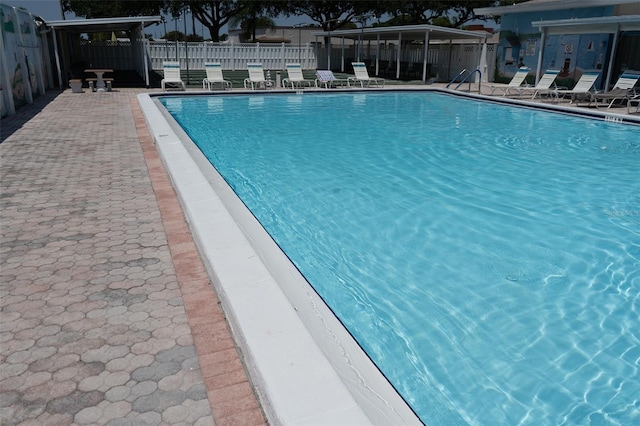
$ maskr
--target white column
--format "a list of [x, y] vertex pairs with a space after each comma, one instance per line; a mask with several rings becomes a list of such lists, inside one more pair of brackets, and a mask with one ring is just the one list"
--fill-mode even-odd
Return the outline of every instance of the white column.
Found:
[[616, 57], [616, 50], [618, 42], [618, 39], [620, 31], [619, 24], [616, 26], [616, 30], [614, 34], [610, 57], [609, 58], [609, 62], [606, 79], [604, 87], [604, 91], [607, 92], [609, 91], [609, 87], [611, 80], [613, 70], [615, 55]]
[[345, 58], [344, 54], [345, 50], [345, 40], [344, 35], [341, 39], [341, 72], [345, 72]]
[[425, 31], [424, 49], [423, 58], [423, 71], [422, 82], [426, 84], [427, 72], [428, 57], [429, 37], [429, 31]]
[[379, 66], [380, 46], [380, 35], [378, 32], [377, 36], [376, 47], [376, 67], [375, 69], [377, 77], [379, 74]]
[[485, 37], [482, 44], [479, 64], [479, 68], [482, 74], [481, 82], [488, 82], [487, 71], [488, 73], [487, 54], [487, 41]]
[[149, 49], [149, 40], [145, 39], [143, 34], [142, 36], [142, 46], [143, 48], [142, 57], [144, 69], [145, 79], [145, 84], [148, 89], [150, 85], [149, 70], [147, 57]]
[[61, 69], [60, 58], [57, 40], [57, 36], [55, 26], [52, 30], [52, 34], [54, 45], [54, 51], [57, 70], [58, 73], [59, 87], [62, 92], [64, 90]]
[[542, 70], [542, 63], [544, 51], [548, 29], [546, 27], [541, 29], [541, 34], [540, 45], [536, 70], [536, 75], [535, 82], [536, 86], [541, 76]]
[[400, 66], [402, 47], [402, 33], [399, 33], [398, 44], [397, 58], [396, 65], [396, 79], [399, 79], [400, 75]]

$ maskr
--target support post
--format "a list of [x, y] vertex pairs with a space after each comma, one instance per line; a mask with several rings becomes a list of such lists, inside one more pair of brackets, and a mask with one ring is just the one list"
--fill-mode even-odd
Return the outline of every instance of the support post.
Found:
[[542, 63], [544, 51], [548, 29], [546, 28], [541, 28], [541, 34], [540, 47], [538, 55], [538, 60], [536, 69], [536, 73], [535, 84], [537, 85], [540, 79], [542, 71]]
[[429, 36], [429, 31], [425, 31], [424, 49], [423, 58], [423, 67], [422, 80], [423, 84], [425, 84], [427, 80], [427, 72], [428, 58]]
[[61, 68], [59, 53], [58, 45], [57, 40], [57, 36], [55, 26], [52, 31], [52, 35], [54, 44], [54, 52], [56, 64], [58, 75], [59, 87], [61, 91], [64, 90], [63, 85], [62, 75]]
[[398, 42], [397, 60], [396, 63], [396, 79], [400, 79], [400, 66], [402, 47], [402, 33], [399, 33]]
[[604, 89], [605, 93], [609, 91], [609, 87], [611, 80], [616, 53], [620, 28], [619, 23], [616, 27], [616, 30], [614, 34], [613, 41], [610, 51], [611, 51], [609, 61], [607, 72], [607, 76], [605, 82]]

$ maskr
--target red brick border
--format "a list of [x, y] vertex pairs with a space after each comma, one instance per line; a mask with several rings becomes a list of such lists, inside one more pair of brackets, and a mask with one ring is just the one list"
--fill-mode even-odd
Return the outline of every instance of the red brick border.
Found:
[[217, 297], [211, 285], [210, 280], [197, 250], [176, 195], [164, 168], [142, 115], [137, 99], [131, 99], [132, 113], [154, 192], [157, 199], [179, 285], [181, 290], [187, 315], [213, 415], [216, 426], [231, 425], [266, 425], [265, 417], [248, 378]]

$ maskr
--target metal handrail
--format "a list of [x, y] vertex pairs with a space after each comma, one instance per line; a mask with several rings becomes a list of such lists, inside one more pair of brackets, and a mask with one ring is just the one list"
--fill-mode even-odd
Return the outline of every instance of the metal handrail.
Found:
[[[477, 72], [479, 76], [478, 85], [478, 90], [480, 94], [481, 92], [481, 86], [482, 74], [479, 68], [472, 71], [456, 86], [454, 90], [456, 90], [470, 78], [473, 74]], [[471, 81], [469, 81], [469, 93], [471, 90]]]
[[446, 87], [447, 88], [456, 81], [458, 77], [459, 77], [464, 73], [467, 71], [466, 68], [461, 71], [450, 81]]

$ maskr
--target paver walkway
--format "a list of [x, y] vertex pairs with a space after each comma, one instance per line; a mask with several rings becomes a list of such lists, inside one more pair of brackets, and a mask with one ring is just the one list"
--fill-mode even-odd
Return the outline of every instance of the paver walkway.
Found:
[[135, 97], [141, 90], [125, 89], [118, 92], [74, 94], [51, 92], [0, 123], [0, 424], [5, 425], [234, 425], [265, 424], [265, 420], [246, 375], [238, 353], [175, 196], [142, 119]]

